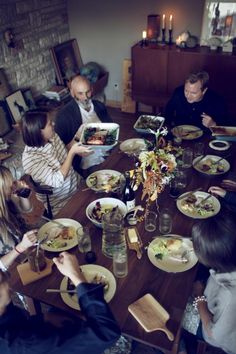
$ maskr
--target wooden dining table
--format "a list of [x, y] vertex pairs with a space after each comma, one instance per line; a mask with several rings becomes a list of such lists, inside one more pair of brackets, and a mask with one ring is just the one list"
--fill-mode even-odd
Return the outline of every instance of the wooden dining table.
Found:
[[[146, 248], [155, 236], [159, 236], [158, 223], [156, 231], [150, 232], [145, 231], [143, 220], [136, 225], [143, 244], [143, 253], [142, 258], [138, 259], [135, 251], [128, 249], [128, 276], [116, 279], [116, 292], [109, 305], [120, 326], [123, 334], [154, 347], [158, 348], [167, 353], [173, 351], [173, 344], [162, 331], [146, 332], [127, 309], [129, 305], [149, 292], [166, 310], [171, 315], [166, 327], [176, 336], [180, 327], [186, 303], [191, 293], [192, 287], [197, 270], [197, 265], [187, 271], [176, 273], [172, 273], [161, 270], [153, 265], [148, 258]], [[75, 219], [84, 226], [89, 226], [92, 240], [92, 249], [96, 255], [96, 264], [104, 267], [112, 272], [112, 260], [102, 254], [102, 230], [93, 225], [86, 216], [86, 208], [91, 201], [108, 195], [101, 193], [96, 193], [90, 189], [85, 189], [85, 184], [81, 184], [78, 190], [56, 217]], [[54, 265], [50, 275], [35, 282], [24, 286], [21, 282], [16, 268], [11, 268], [11, 285], [13, 290], [30, 297], [34, 300], [54, 306], [76, 316], [81, 316], [80, 312], [71, 308], [64, 303], [59, 293], [47, 293], [46, 288], [59, 288], [63, 277]], [[187, 237], [191, 237], [191, 228], [195, 220], [182, 214], [176, 207], [176, 200], [170, 197], [169, 192], [169, 186], [157, 199], [159, 209], [167, 207], [171, 210], [173, 223], [172, 233]], [[118, 144], [102, 164], [97, 166], [97, 170], [110, 169], [122, 172], [133, 169], [135, 161], [133, 157], [121, 152]], [[187, 184], [186, 191], [191, 191], [201, 187], [203, 191], [207, 191], [210, 185], [219, 185], [223, 176], [207, 176], [191, 168], [186, 169], [187, 177]], [[133, 128], [135, 117], [127, 115], [128, 117], [116, 120], [120, 125], [120, 141], [131, 138], [141, 138]], [[203, 135], [200, 139], [191, 141], [183, 141], [182, 147], [188, 146], [193, 147], [196, 142], [201, 141], [205, 143], [205, 153], [221, 156], [232, 154], [228, 160], [233, 167], [234, 144], [227, 152], [217, 152], [210, 149], [208, 143], [210, 136]], [[84, 254], [79, 252], [77, 246], [69, 251], [75, 253], [81, 265], [86, 264]], [[51, 258], [57, 254], [47, 251], [46, 255]], [[155, 201], [151, 206], [152, 210], [157, 211]]]

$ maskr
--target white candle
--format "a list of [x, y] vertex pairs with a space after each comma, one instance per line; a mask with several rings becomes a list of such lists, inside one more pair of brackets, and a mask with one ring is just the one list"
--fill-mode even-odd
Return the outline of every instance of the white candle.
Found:
[[147, 32], [148, 31], [144, 30], [142, 32], [142, 39], [146, 39], [147, 37]]
[[173, 17], [174, 16], [170, 15], [169, 20], [169, 30], [172, 30], [173, 22]]
[[162, 29], [165, 29], [165, 14], [163, 14], [162, 17]]

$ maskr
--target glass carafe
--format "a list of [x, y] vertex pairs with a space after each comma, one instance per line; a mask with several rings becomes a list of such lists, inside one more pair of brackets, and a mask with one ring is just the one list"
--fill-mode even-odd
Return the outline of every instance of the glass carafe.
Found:
[[114, 250], [122, 250], [126, 249], [126, 245], [124, 225], [124, 219], [121, 213], [117, 210], [116, 210], [109, 213], [104, 214], [102, 218], [103, 235], [102, 236], [102, 251], [104, 255], [112, 259]]

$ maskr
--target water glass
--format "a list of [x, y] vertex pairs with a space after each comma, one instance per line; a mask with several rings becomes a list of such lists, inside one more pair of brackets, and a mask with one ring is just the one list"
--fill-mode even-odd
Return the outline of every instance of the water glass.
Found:
[[116, 249], [122, 250], [126, 248], [126, 243], [124, 225], [124, 220], [123, 215], [116, 211], [108, 213], [107, 213], [102, 216], [102, 225], [103, 229], [102, 242], [102, 251], [104, 255], [110, 258], [113, 258], [113, 254], [114, 250], [118, 250]]
[[84, 227], [82, 228], [77, 229], [77, 230], [78, 248], [81, 253], [86, 253], [90, 251], [91, 251], [91, 239], [89, 229], [88, 227]]
[[190, 168], [192, 165], [193, 156], [193, 152], [191, 148], [188, 148], [184, 149], [182, 157], [182, 167], [185, 168]]
[[175, 179], [172, 179], [170, 186], [170, 196], [174, 198], [177, 198], [183, 191], [186, 188], [187, 184], [187, 178], [186, 174], [184, 170], [178, 170], [174, 178]]
[[115, 249], [113, 253], [113, 271], [114, 275], [118, 278], [121, 278], [127, 276], [128, 272], [128, 263], [127, 250], [126, 248], [122, 250], [118, 249]]
[[159, 216], [159, 231], [163, 234], [167, 234], [171, 232], [172, 228], [172, 217], [170, 212], [168, 208], [165, 208], [161, 210]]
[[44, 250], [38, 247], [31, 247], [27, 252], [27, 257], [30, 267], [30, 268], [32, 271], [40, 273], [40, 271], [44, 270], [45, 269], [47, 264], [46, 261], [44, 254]]
[[155, 212], [151, 211], [147, 211], [147, 212], [145, 216], [145, 230], [149, 232], [152, 232], [156, 230], [156, 226], [157, 214]]
[[204, 143], [200, 142], [196, 142], [198, 143], [195, 143], [194, 148], [194, 156], [195, 158], [199, 156], [203, 156], [204, 154]]

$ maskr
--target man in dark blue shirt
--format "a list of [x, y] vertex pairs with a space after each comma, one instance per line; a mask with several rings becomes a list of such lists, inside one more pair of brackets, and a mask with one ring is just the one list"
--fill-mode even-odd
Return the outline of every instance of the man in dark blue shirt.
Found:
[[193, 125], [205, 130], [216, 125], [230, 125], [228, 122], [226, 105], [223, 99], [208, 87], [209, 75], [205, 72], [199, 72], [188, 75], [190, 76], [186, 80], [184, 85], [176, 88], [166, 107], [165, 114], [166, 122], [172, 126], [185, 125]]
[[78, 299], [81, 309], [87, 321], [78, 321], [72, 324], [66, 323], [60, 329], [43, 320], [42, 316], [34, 316], [27, 318], [25, 314], [11, 303], [9, 286], [6, 274], [0, 271], [0, 352], [6, 354], [24, 354], [40, 354], [44, 353], [63, 354], [71, 354], [75, 353], [80, 354], [101, 354], [104, 350], [112, 345], [120, 337], [120, 330], [108, 306], [104, 300], [103, 293], [103, 286], [95, 284], [88, 284], [80, 270], [76, 257], [66, 252], [62, 252], [59, 257], [53, 259], [59, 271], [70, 279], [77, 289]]

